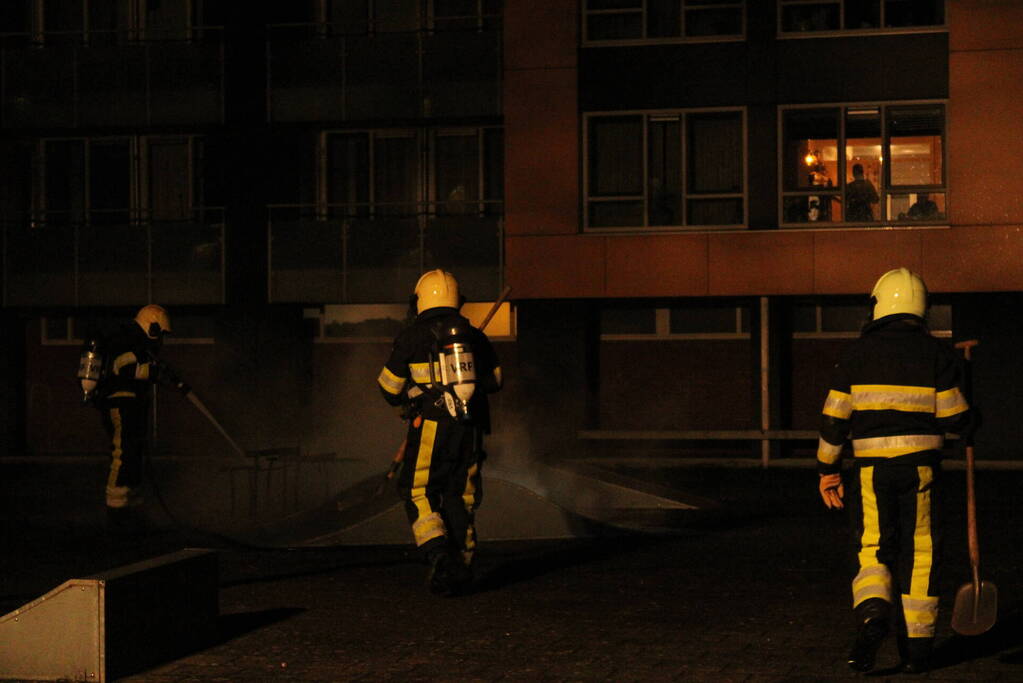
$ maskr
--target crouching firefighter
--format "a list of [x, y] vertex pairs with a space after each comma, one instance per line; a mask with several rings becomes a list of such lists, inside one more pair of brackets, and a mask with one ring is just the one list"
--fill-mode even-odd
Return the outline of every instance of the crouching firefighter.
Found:
[[141, 488], [143, 473], [143, 459], [146, 447], [150, 388], [154, 383], [163, 383], [186, 394], [191, 390], [158, 356], [165, 335], [171, 332], [171, 324], [166, 310], [159, 305], [147, 305], [139, 310], [134, 319], [108, 338], [88, 340], [82, 352], [78, 375], [83, 391], [83, 402], [94, 404], [100, 410], [104, 427], [110, 441], [110, 465], [105, 488], [106, 509], [116, 516], [121, 511], [143, 503]]
[[852, 582], [852, 604], [858, 630], [847, 662], [856, 671], [872, 670], [879, 647], [895, 623], [903, 672], [912, 673], [927, 670], [935, 633], [943, 557], [942, 475], [939, 457], [945, 432], [961, 434], [971, 428], [972, 414], [962, 391], [963, 365], [951, 347], [930, 335], [926, 325], [927, 291], [922, 278], [903, 267], [885, 273], [874, 286], [872, 316], [859, 337], [845, 349], [837, 366], [823, 408], [818, 452], [819, 490], [828, 508], [843, 508], [844, 493], [841, 470], [842, 447], [851, 441], [855, 490], [859, 493], [850, 497], [858, 572]]
[[457, 281], [450, 272], [435, 270], [425, 273], [417, 283], [412, 297], [417, 314], [413, 323], [395, 339], [392, 351], [377, 380], [384, 398], [409, 418], [404, 463], [397, 477], [397, 489], [403, 500], [416, 544], [429, 564], [428, 585], [433, 593], [449, 596], [466, 589], [473, 578], [471, 570], [476, 544], [474, 515], [482, 499], [481, 470], [485, 455], [481, 443], [490, 426], [487, 394], [501, 387], [501, 370], [495, 352], [486, 335], [458, 313], [461, 305]]

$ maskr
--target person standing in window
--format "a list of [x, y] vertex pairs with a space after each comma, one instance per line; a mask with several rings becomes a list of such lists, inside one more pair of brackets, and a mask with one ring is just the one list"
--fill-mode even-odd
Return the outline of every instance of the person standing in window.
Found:
[[908, 217], [913, 220], [926, 220], [938, 217], [939, 211], [937, 204], [931, 199], [927, 193], [920, 193], [915, 203], [909, 208]]
[[[917, 673], [927, 669], [935, 633], [943, 565], [942, 544], [943, 530], [941, 452], [945, 432], [962, 434], [973, 428], [973, 415], [961, 389], [963, 368], [953, 349], [931, 335], [924, 320], [927, 292], [922, 278], [904, 267], [885, 273], [873, 287], [873, 318], [840, 357], [823, 407], [817, 458], [820, 494], [827, 508], [843, 509], [844, 489], [841, 466], [843, 447], [850, 441], [855, 464], [852, 470], [859, 494], [850, 497], [858, 571], [852, 582], [852, 602], [858, 630], [847, 662], [855, 671], [871, 671], [879, 648], [895, 621], [903, 671]], [[898, 597], [901, 611], [893, 607]]]
[[872, 206], [880, 200], [873, 184], [864, 177], [864, 170], [862, 165], [857, 163], [852, 166], [853, 181], [848, 183], [846, 189], [846, 221], [853, 222], [871, 221], [875, 220]]

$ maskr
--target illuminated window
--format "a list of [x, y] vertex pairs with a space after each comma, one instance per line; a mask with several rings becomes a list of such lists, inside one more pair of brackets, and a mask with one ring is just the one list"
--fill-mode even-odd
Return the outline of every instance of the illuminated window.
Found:
[[592, 45], [646, 42], [678, 42], [720, 40], [742, 40], [745, 33], [745, 2], [741, 0], [585, 0], [583, 8], [584, 43]]
[[782, 225], [811, 224], [819, 226], [833, 224], [946, 223], [947, 186], [945, 176], [945, 105], [941, 103], [908, 104], [879, 104], [786, 108], [781, 113], [782, 129], [781, 162], [782, 184]]
[[585, 119], [586, 162], [584, 166], [586, 202], [585, 224], [587, 229], [651, 229], [741, 227], [745, 225], [745, 116], [742, 110], [588, 114]]

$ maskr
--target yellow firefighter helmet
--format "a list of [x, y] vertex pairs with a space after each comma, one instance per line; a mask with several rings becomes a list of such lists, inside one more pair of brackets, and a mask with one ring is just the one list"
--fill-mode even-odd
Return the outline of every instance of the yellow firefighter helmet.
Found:
[[426, 310], [438, 307], [447, 307], [458, 308], [460, 304], [458, 285], [457, 281], [451, 273], [440, 269], [436, 269], [423, 274], [415, 286], [417, 313], [421, 313]]
[[160, 337], [162, 333], [170, 333], [172, 330], [170, 320], [166, 310], [161, 306], [154, 304], [150, 304], [140, 309], [135, 317], [135, 321], [142, 329], [150, 339], [156, 339]]
[[874, 305], [872, 319], [876, 320], [889, 315], [898, 314], [910, 314], [923, 318], [927, 308], [927, 289], [922, 277], [903, 267], [889, 271], [880, 277], [874, 286], [871, 294]]

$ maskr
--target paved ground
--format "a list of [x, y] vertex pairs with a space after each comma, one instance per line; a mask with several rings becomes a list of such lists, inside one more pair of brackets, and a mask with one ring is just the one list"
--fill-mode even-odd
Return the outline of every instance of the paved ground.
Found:
[[[621, 470], [714, 497], [724, 504], [719, 512], [687, 515], [671, 533], [553, 541], [482, 544], [478, 585], [471, 595], [446, 600], [429, 595], [424, 586], [425, 569], [405, 547], [266, 550], [221, 545], [220, 634], [208, 648], [131, 675], [125, 681], [159, 683], [195, 681], [824, 681], [857, 678], [843, 664], [851, 632], [848, 590], [847, 523], [844, 515], [826, 512], [816, 500], [815, 475], [808, 469], [680, 467], [660, 470]], [[172, 528], [155, 529], [128, 542], [112, 536], [87, 504], [75, 465], [4, 464], [0, 457], [1, 615], [66, 580], [192, 545], [215, 545], [217, 540]], [[1023, 550], [1019, 493], [1023, 472], [978, 472], [982, 542], [982, 577], [999, 586], [1000, 618], [994, 630], [973, 639], [954, 636], [948, 628], [952, 596], [969, 575], [963, 530], [962, 471], [949, 471], [951, 570], [945, 585], [936, 667], [925, 679], [950, 681], [1023, 681]], [[893, 677], [894, 646], [884, 647], [873, 681]]]

